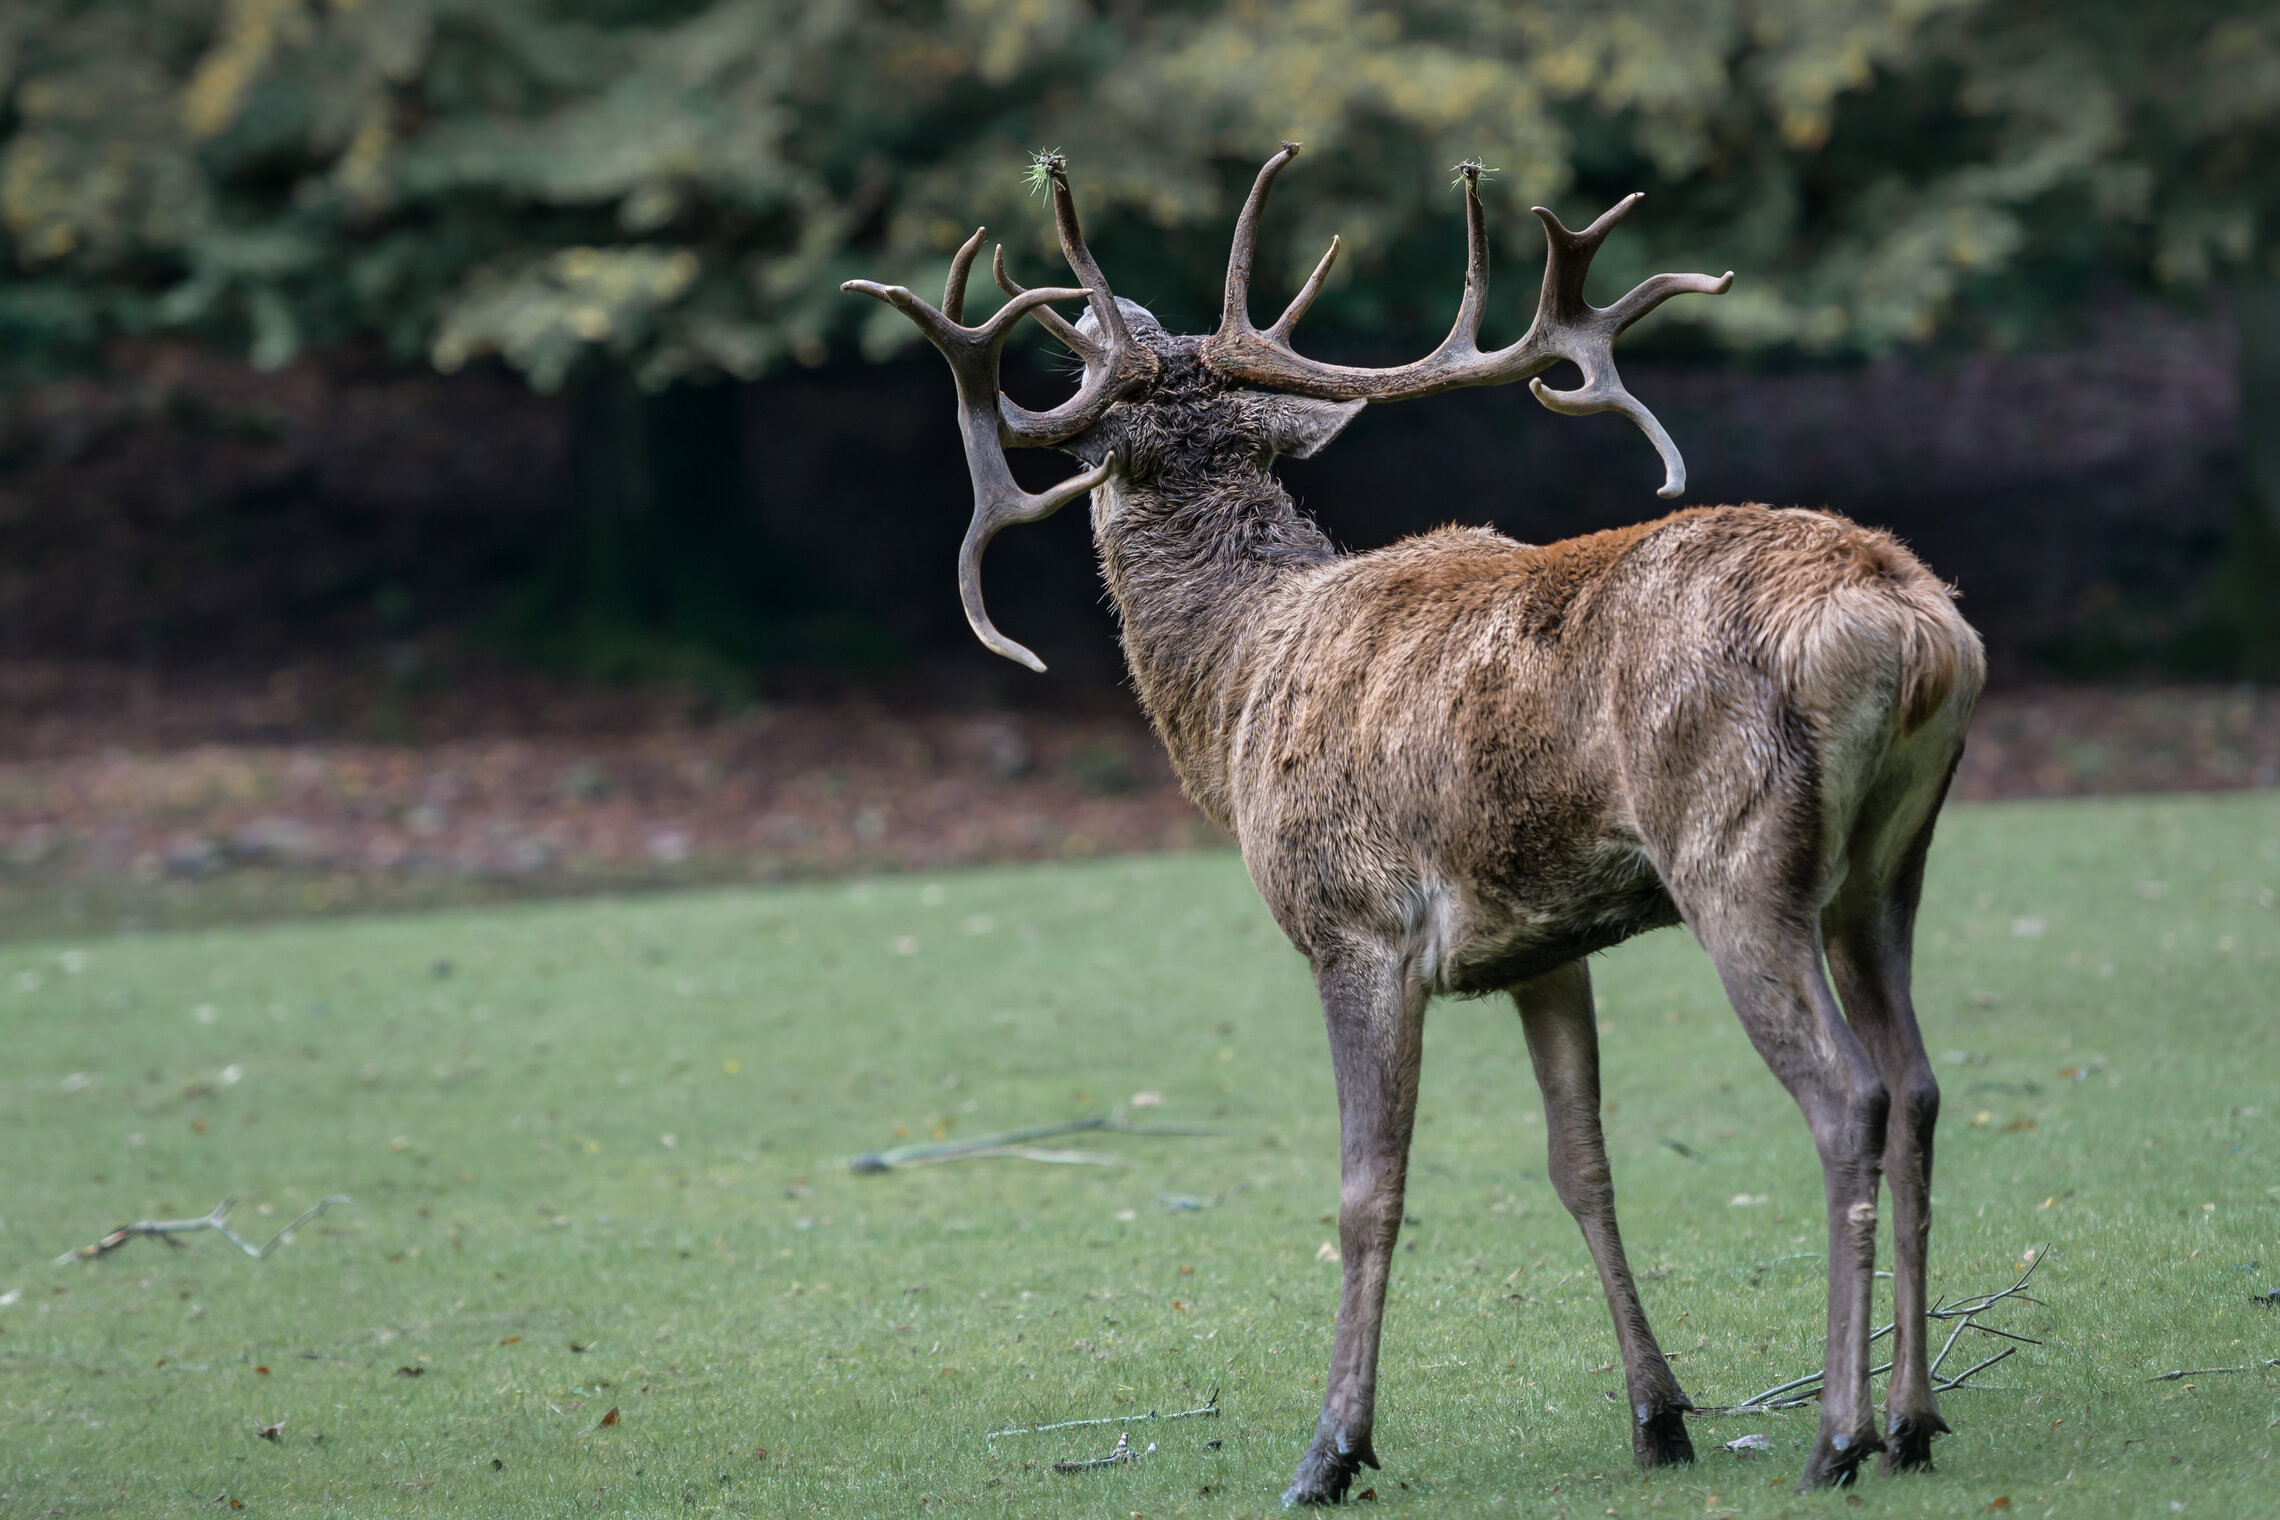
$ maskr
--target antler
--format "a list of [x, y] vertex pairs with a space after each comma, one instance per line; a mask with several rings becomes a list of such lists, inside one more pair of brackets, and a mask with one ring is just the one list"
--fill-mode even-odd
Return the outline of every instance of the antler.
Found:
[[[1335, 365], [1303, 358], [1290, 347], [1290, 332], [1315, 298], [1339, 250], [1337, 238], [1284, 314], [1263, 334], [1252, 325], [1248, 309], [1248, 285], [1259, 220], [1271, 185], [1301, 146], [1288, 142], [1262, 167], [1239, 218], [1229, 259], [1222, 324], [1204, 344], [1204, 360], [1223, 376], [1322, 399], [1391, 401], [1419, 397], [1462, 386], [1502, 384], [1529, 377], [1531, 391], [1546, 408], [1573, 415], [1613, 409], [1630, 418], [1652, 441], [1667, 470], [1659, 495], [1675, 498], [1685, 490], [1685, 465], [1676, 447], [1654, 416], [1624, 388], [1612, 359], [1613, 338], [1665, 300], [1680, 293], [1721, 294], [1732, 286], [1732, 271], [1717, 279], [1698, 274], [1659, 274], [1642, 283], [1606, 309], [1591, 307], [1582, 294], [1591, 259], [1614, 226], [1642, 196], [1631, 194], [1581, 232], [1571, 232], [1547, 208], [1532, 208], [1547, 230], [1548, 258], [1535, 320], [1523, 338], [1506, 348], [1484, 353], [1476, 343], [1488, 286], [1489, 256], [1485, 219], [1478, 193], [1479, 163], [1460, 164], [1466, 199], [1468, 261], [1463, 297], [1451, 332], [1430, 355], [1406, 365], [1378, 370]], [[1584, 384], [1571, 391], [1555, 391], [1533, 377], [1563, 358], [1582, 370]]]
[[[1153, 355], [1134, 342], [1083, 239], [1059, 154], [1045, 154], [1038, 165], [1050, 180], [1056, 223], [1064, 255], [1083, 287], [1023, 290], [1004, 275], [1002, 247], [992, 262], [1011, 299], [979, 326], [963, 326], [963, 304], [971, 267], [987, 231], [979, 227], [954, 258], [939, 310], [904, 288], [862, 280], [846, 281], [841, 289], [886, 301], [909, 318], [949, 362], [957, 385], [960, 429], [974, 490], [974, 510], [958, 559], [959, 592], [966, 615], [979, 640], [990, 650], [1041, 672], [1047, 667], [1031, 650], [999, 633], [988, 616], [981, 592], [979, 561], [988, 543], [1004, 526], [1041, 520], [1106, 480], [1107, 460], [1040, 493], [1028, 493], [1012, 478], [1005, 447], [1043, 447], [1061, 444], [1086, 430], [1153, 368]], [[1085, 360], [1085, 378], [1077, 394], [1048, 412], [1031, 412], [1002, 395], [998, 386], [1003, 341], [1023, 317], [1033, 313]], [[1050, 310], [1047, 302], [1086, 299], [1099, 333], [1087, 336]]]

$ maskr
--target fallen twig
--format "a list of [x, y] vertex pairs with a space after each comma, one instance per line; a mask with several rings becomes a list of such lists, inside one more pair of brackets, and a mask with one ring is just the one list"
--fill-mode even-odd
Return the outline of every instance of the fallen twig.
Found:
[[328, 1195], [279, 1230], [267, 1243], [257, 1247], [239, 1236], [227, 1223], [227, 1216], [234, 1202], [234, 1195], [225, 1198], [208, 1214], [194, 1219], [145, 1221], [119, 1227], [94, 1242], [58, 1257], [53, 1264], [60, 1267], [105, 1256], [139, 1235], [157, 1236], [179, 1249], [183, 1243], [172, 1238], [180, 1234], [210, 1229], [217, 1231], [247, 1255], [257, 1260], [265, 1259], [301, 1227], [324, 1213], [331, 1205], [351, 1202], [346, 1195]]
[[993, 1159], [1019, 1159], [1045, 1164], [1070, 1164], [1114, 1167], [1126, 1164], [1124, 1158], [1108, 1153], [1026, 1146], [989, 1146], [977, 1149], [904, 1161], [894, 1164], [906, 1166], [930, 1165], [959, 1161]]
[[1972, 1321], [1966, 1321], [1964, 1327], [1989, 1335], [2029, 1345], [2040, 1345], [2044, 1344], [2041, 1340]]
[[1208, 1200], [1190, 1195], [1157, 1193], [1157, 1200], [1170, 1211], [1176, 1213], [1201, 1211], [1217, 1207], [1226, 1200], [1227, 1193], [1223, 1191], [1218, 1195]]
[[1138, 1135], [1169, 1136], [1213, 1135], [1219, 1132], [1209, 1127], [1177, 1125], [1134, 1125], [1117, 1116], [1098, 1116], [959, 1140], [925, 1143], [865, 1153], [847, 1162], [849, 1171], [871, 1175], [902, 1167], [966, 1160], [1008, 1158], [1067, 1164], [1122, 1164], [1120, 1159], [1082, 1152], [1041, 1150], [1028, 1147], [1026, 1142], [1069, 1134], [1100, 1131]]
[[1935, 1391], [1945, 1391], [1962, 1386], [1965, 1380], [2015, 1354], [2016, 1346], [2007, 1346], [1991, 1357], [1986, 1359], [1953, 1378], [1943, 1381], [1934, 1374]]
[[[1970, 1296], [1949, 1305], [1944, 1298], [1926, 1311], [1927, 1319], [1957, 1321], [1928, 1370], [1936, 1392], [1965, 1388], [1968, 1380], [2017, 1352], [2017, 1345], [2009, 1346], [1952, 1378], [1941, 1378], [1939, 1369], [1966, 1329], [2024, 1344], [2041, 1345], [2041, 1341], [1977, 1322], [1976, 1316], [2010, 1299], [2041, 1303], [2023, 1291], [2047, 1251], [2032, 1256], [2014, 1284], [1994, 1292]], [[1699, 1417], [1778, 1412], [1816, 1402], [1822, 1395], [1823, 1370], [1816, 1370], [1765, 1390], [1735, 1405], [1697, 1406], [1686, 1412]], [[1874, 1331], [1868, 1341], [1872, 1345], [1893, 1332], [1894, 1325], [1888, 1324]], [[1890, 1362], [1870, 1369], [1871, 1378], [1890, 1372]]]
[[2024, 1293], [2024, 1289], [2047, 1255], [2047, 1247], [2030, 1257], [2017, 1280], [2009, 1287], [1993, 1293], [1965, 1299], [1951, 1305], [1943, 1298], [1926, 1311], [1928, 1318], [1943, 1320], [1968, 1317], [1983, 1311], [2008, 1298], [2018, 1297], [2028, 1302], [2040, 1304], [2042, 1302]]
[[1052, 1469], [1057, 1472], [1071, 1473], [1089, 1469], [1136, 1463], [1143, 1457], [1154, 1453], [1158, 1449], [1153, 1442], [1144, 1451], [1136, 1452], [1130, 1448], [1128, 1433], [1120, 1433], [1116, 1446], [1108, 1456], [1090, 1460], [1067, 1460], [1055, 1462]]
[[2146, 1382], [2175, 1381], [2188, 1377], [2257, 1371], [2267, 1367], [2280, 1367], [2280, 1357], [2250, 1364], [2197, 1369], [2181, 1369], [2147, 1378]]
[[1016, 1427], [990, 1432], [985, 1439], [993, 1439], [1004, 1436], [1044, 1432], [1072, 1428], [1115, 1424], [1124, 1425], [1146, 1421], [1166, 1421], [1194, 1417], [1219, 1417], [1218, 1401], [1219, 1390], [1215, 1385], [1202, 1405], [1193, 1409], [1166, 1414], [1151, 1410], [1142, 1415], [1072, 1420], [1047, 1424]]

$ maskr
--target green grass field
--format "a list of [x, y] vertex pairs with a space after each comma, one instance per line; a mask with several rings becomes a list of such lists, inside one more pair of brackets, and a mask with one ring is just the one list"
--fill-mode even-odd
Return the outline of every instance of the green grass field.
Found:
[[[1314, 1422], [1335, 1299], [1336, 1109], [1311, 986], [1229, 855], [1216, 853], [779, 890], [724, 892], [0, 947], [0, 1511], [10, 1515], [795, 1514], [1243, 1515], [1270, 1512]], [[2280, 794], [1955, 809], [1943, 826], [1919, 946], [1918, 996], [1944, 1088], [1932, 1289], [1993, 1289], [2047, 1245], [2033, 1305], [1996, 1322], [2044, 1340], [1950, 1396], [1936, 1474], [1794, 1495], [1812, 1411], [1697, 1421], [1698, 1467], [1645, 1480], [1630, 1466], [1611, 1332], [1580, 1239], [1543, 1179], [1541, 1114], [1508, 1002], [1437, 1004], [1381, 1386], [1379, 1510], [1526, 1514], [2269, 1515], [2280, 1511], [2280, 1368], [2147, 1383], [2150, 1374], [2280, 1357], [2280, 1309], [2250, 1302], [2280, 1281]], [[1698, 1401], [1730, 1403], [1819, 1361], [1819, 1178], [1803, 1122], [1742, 1039], [1697, 948], [1673, 930], [1601, 958], [1610, 1141], [1629, 1244], [1662, 1339]], [[1214, 1136], [1081, 1135], [1051, 1143], [1118, 1155], [1120, 1167], [996, 1160], [854, 1176], [842, 1159], [877, 1147], [1107, 1112], [1159, 1092], [1134, 1118], [1212, 1126]], [[207, 1233], [57, 1269], [50, 1259], [134, 1218], [198, 1214], [229, 1192], [256, 1240], [326, 1192], [354, 1198], [264, 1262]], [[1193, 1408], [1216, 1386], [1223, 1416], [1128, 1426], [1142, 1463], [1064, 1476], [1051, 1463], [1107, 1452], [1119, 1426], [988, 1438], [1008, 1425]], [[1755, 1461], [1717, 1449], [1750, 1431], [1772, 1438]]]

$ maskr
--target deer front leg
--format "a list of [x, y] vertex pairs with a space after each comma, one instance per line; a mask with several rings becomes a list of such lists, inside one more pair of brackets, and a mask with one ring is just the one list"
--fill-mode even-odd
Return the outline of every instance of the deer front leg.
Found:
[[1651, 1467], [1695, 1460], [1684, 1417], [1691, 1406], [1656, 1341], [1641, 1304], [1620, 1239], [1599, 1111], [1600, 1095], [1596, 1025], [1588, 966], [1580, 959], [1513, 989], [1546, 1111], [1549, 1176], [1559, 1196], [1580, 1227], [1593, 1258], [1612, 1314], [1633, 1416], [1632, 1440], [1638, 1464]]
[[1371, 1442], [1377, 1364], [1386, 1288], [1402, 1217], [1407, 1163], [1418, 1090], [1425, 992], [1411, 984], [1398, 954], [1372, 949], [1318, 957], [1315, 970], [1328, 1028], [1340, 1106], [1342, 1178], [1339, 1229], [1344, 1273], [1332, 1355], [1317, 1432], [1282, 1500], [1286, 1506], [1341, 1502], [1361, 1465], [1379, 1466]]

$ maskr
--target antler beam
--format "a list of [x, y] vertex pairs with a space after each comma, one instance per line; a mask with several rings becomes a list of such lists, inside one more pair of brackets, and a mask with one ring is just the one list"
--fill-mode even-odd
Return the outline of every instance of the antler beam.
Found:
[[[1083, 239], [1060, 156], [1044, 155], [1039, 164], [1050, 180], [1056, 223], [1065, 257], [1084, 286], [1022, 290], [1005, 275], [1001, 247], [992, 262], [1009, 300], [978, 326], [963, 325], [965, 288], [987, 228], [978, 228], [954, 257], [940, 309], [930, 306], [906, 288], [852, 279], [841, 290], [875, 297], [902, 312], [949, 362], [957, 387], [960, 430], [974, 490], [974, 511], [959, 554], [958, 577], [962, 606], [977, 637], [992, 651], [1040, 672], [1047, 667], [1031, 650], [998, 632], [987, 612], [980, 583], [980, 559], [990, 540], [1006, 526], [1040, 520], [1103, 483], [1110, 467], [1106, 461], [1037, 494], [1026, 491], [1013, 479], [1006, 447], [1047, 447], [1066, 442], [1094, 424], [1111, 405], [1153, 371], [1154, 357], [1133, 341]], [[1034, 313], [1085, 360], [1085, 378], [1076, 396], [1047, 412], [1033, 412], [1011, 401], [999, 390], [1003, 342], [1023, 317]], [[1086, 299], [1099, 332], [1089, 338], [1050, 310], [1048, 302]]]
[[[1631, 194], [1581, 232], [1570, 232], [1548, 208], [1531, 208], [1546, 228], [1548, 257], [1535, 320], [1524, 337], [1506, 348], [1484, 352], [1477, 344], [1489, 279], [1489, 247], [1479, 190], [1480, 164], [1459, 165], [1465, 193], [1468, 254], [1464, 290], [1451, 332], [1431, 354], [1409, 364], [1377, 370], [1329, 364], [1299, 356], [1290, 345], [1290, 332], [1319, 291], [1338, 250], [1336, 239], [1285, 314], [1263, 334], [1253, 326], [1248, 309], [1248, 287], [1260, 217], [1275, 179], [1300, 149], [1288, 141], [1261, 169], [1240, 216], [1231, 249], [1221, 327], [1204, 343], [1204, 360], [1223, 376], [1320, 399], [1389, 401], [1416, 398], [1463, 386], [1503, 384], [1529, 378], [1531, 391], [1547, 408], [1570, 415], [1612, 410], [1627, 416], [1650, 438], [1665, 466], [1664, 498], [1683, 494], [1686, 478], [1683, 458], [1656, 418], [1624, 388], [1610, 352], [1615, 337], [1665, 300], [1682, 293], [1721, 294], [1731, 287], [1734, 275], [1660, 274], [1646, 280], [1608, 308], [1593, 308], [1582, 295], [1591, 260], [1607, 236], [1641, 196]], [[1563, 359], [1582, 370], [1583, 384], [1570, 391], [1553, 390], [1532, 378]]]

